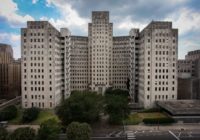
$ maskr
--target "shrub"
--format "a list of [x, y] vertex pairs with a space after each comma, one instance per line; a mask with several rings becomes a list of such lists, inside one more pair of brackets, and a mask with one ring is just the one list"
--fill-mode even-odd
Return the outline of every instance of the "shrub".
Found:
[[24, 128], [19, 128], [17, 129], [10, 135], [8, 140], [35, 140], [35, 135], [36, 137], [35, 132], [35, 130], [29, 127], [22, 127]]
[[102, 96], [92, 92], [86, 91], [82, 92], [77, 92], [71, 95], [70, 98], [67, 99], [62, 102], [60, 106], [57, 107], [56, 112], [58, 116], [64, 125], [68, 125], [70, 123], [74, 121], [81, 122], [85, 122], [92, 123], [98, 121], [100, 112], [101, 111], [103, 107], [103, 103]]
[[0, 121], [5, 121], [13, 119], [17, 116], [17, 110], [16, 106], [12, 105], [10, 106], [9, 106], [5, 108], [1, 111], [0, 112]]
[[123, 120], [127, 118], [130, 112], [128, 105], [128, 101], [126, 97], [118, 94], [118, 95], [113, 94], [111, 95], [106, 95], [106, 100], [105, 98], [106, 102], [105, 111], [109, 116], [109, 123], [114, 124], [121, 124]]
[[6, 129], [2, 127], [0, 127], [0, 140], [7, 140], [8, 133]]
[[34, 108], [29, 108], [24, 110], [22, 118], [22, 122], [30, 122], [36, 120], [39, 114], [40, 110], [38, 108], [32, 107]]
[[90, 124], [89, 126], [87, 123], [83, 123], [73, 122], [72, 123], [68, 125], [67, 130], [67, 136], [68, 140], [90, 140], [91, 130]]
[[141, 113], [149, 113], [155, 112], [159, 112], [163, 111], [159, 108], [149, 108], [151, 109], [146, 109], [141, 111]]
[[146, 124], [165, 124], [174, 123], [175, 122], [173, 118], [167, 117], [163, 118], [147, 118], [143, 119], [143, 122]]
[[58, 140], [59, 138], [59, 134], [61, 129], [60, 126], [55, 119], [50, 119], [46, 121], [41, 124], [39, 129], [38, 132], [37, 140]]

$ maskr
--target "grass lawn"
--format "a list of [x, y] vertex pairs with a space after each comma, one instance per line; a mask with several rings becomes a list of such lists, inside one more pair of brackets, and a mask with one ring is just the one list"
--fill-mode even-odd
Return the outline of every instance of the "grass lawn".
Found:
[[162, 113], [158, 112], [154, 112], [150, 113], [137, 113], [129, 115], [128, 119], [125, 120], [125, 124], [128, 125], [136, 125], [142, 122], [144, 120], [142, 119], [151, 118], [166, 118], [167, 116]]
[[133, 114], [129, 115], [128, 119], [125, 120], [125, 124], [128, 125], [136, 125], [142, 122], [142, 118], [139, 117], [138, 113]]
[[159, 112], [154, 112], [156, 113], [138, 113], [138, 116], [143, 119], [146, 118], [164, 118], [167, 116], [165, 115], [164, 114]]
[[59, 121], [59, 119], [58, 118], [53, 111], [54, 110], [41, 110], [39, 115], [37, 119], [31, 123], [34, 124], [40, 124], [45, 121], [49, 119], [55, 119], [58, 123]]
[[[53, 110], [41, 110], [37, 119], [34, 121], [28, 124], [34, 124], [38, 125], [37, 124], [39, 125], [43, 122], [49, 119], [54, 119], [59, 122], [59, 120], [57, 116], [55, 114]], [[17, 105], [18, 110], [17, 117], [14, 119], [9, 121], [9, 124], [17, 124], [15, 125], [19, 124], [22, 124], [21, 119], [22, 119], [23, 109], [18, 106]]]

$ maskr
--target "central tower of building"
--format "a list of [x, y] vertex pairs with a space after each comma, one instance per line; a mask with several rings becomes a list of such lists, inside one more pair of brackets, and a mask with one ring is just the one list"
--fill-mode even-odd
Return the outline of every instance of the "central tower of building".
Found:
[[95, 11], [93, 12], [92, 13], [92, 23], [89, 23], [88, 30], [88, 55], [89, 60], [88, 64], [89, 68], [89, 87], [93, 90], [98, 92], [99, 93], [103, 93], [106, 89], [107, 88], [112, 86], [112, 60], [113, 38], [113, 24], [109, 22], [109, 12], [107, 11]]

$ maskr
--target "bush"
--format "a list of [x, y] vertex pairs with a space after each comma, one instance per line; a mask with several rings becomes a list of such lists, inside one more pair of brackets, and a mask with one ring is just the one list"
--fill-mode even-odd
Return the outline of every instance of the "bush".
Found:
[[2, 127], [0, 127], [0, 140], [7, 140], [8, 133], [6, 129]]
[[5, 121], [13, 119], [17, 116], [17, 110], [16, 106], [12, 105], [10, 106], [9, 106], [5, 108], [1, 111], [0, 112], [0, 121]]
[[143, 119], [143, 122], [146, 124], [165, 124], [174, 123], [175, 122], [173, 118], [167, 117], [165, 118], [147, 118]]
[[91, 123], [96, 122], [99, 118], [100, 111], [101, 111], [103, 107], [103, 103], [102, 96], [97, 94], [93, 92], [86, 91], [82, 92], [77, 92], [77, 91], [71, 95], [70, 98], [67, 99], [62, 102], [60, 106], [57, 107], [56, 112], [58, 116], [64, 125], [68, 125], [70, 123], [74, 121], [80, 122], [84, 122]]
[[114, 124], [121, 124], [123, 120], [127, 118], [130, 112], [128, 105], [128, 95], [127, 91], [117, 89], [115, 90], [107, 90], [106, 92], [105, 101], [106, 105], [105, 107], [105, 111], [109, 116], [109, 123]]
[[55, 119], [50, 119], [46, 121], [41, 124], [39, 129], [38, 132], [37, 140], [58, 140], [59, 138], [59, 134], [61, 129], [60, 126]]
[[35, 140], [35, 135], [36, 137], [35, 132], [35, 130], [29, 127], [25, 127], [23, 128], [19, 128], [14, 131], [9, 137], [8, 140]]
[[151, 109], [146, 109], [139, 112], [144, 113], [148, 113], [157, 112], [161, 112], [163, 110], [159, 108], [149, 108]]
[[91, 131], [91, 127], [86, 123], [84, 123], [72, 122], [72, 123], [68, 125], [67, 130], [67, 136], [68, 140], [90, 140]]
[[33, 107], [34, 108], [29, 108], [24, 110], [22, 118], [22, 122], [26, 122], [24, 123], [30, 122], [36, 120], [40, 112], [41, 111], [37, 108]]
[[109, 88], [105, 91], [105, 95], [107, 96], [112, 95], [118, 95], [123, 97], [127, 97], [128, 98], [130, 96], [128, 90], [115, 89]]

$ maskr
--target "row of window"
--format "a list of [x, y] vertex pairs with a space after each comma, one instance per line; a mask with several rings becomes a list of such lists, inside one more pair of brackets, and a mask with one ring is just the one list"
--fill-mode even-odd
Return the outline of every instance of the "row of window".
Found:
[[[154, 98], [155, 100], [159, 99], [158, 100], [162, 99], [162, 100], [166, 99], [167, 100], [168, 99], [168, 95], [155, 95]], [[147, 95], [147, 99], [150, 99], [150, 97], [151, 96]], [[176, 98], [174, 97], [176, 96], [172, 95], [172, 99]]]
[[[44, 107], [45, 103], [43, 102], [31, 102], [31, 107], [35, 107], [44, 108], [45, 106]], [[53, 106], [52, 102], [49, 102], [49, 106], [52, 107]], [[25, 107], [29, 106], [28, 105], [27, 101], [26, 103], [25, 101]]]
[[[155, 87], [155, 91], [168, 91], [169, 87]], [[171, 90], [174, 91], [175, 91], [175, 87], [172, 87]], [[147, 87], [147, 91], [150, 91], [150, 87]]]
[[[43, 95], [31, 95], [31, 99], [45, 99], [45, 96]], [[26, 100], [28, 98], [27, 94], [25, 94], [24, 97]], [[49, 98], [52, 99], [52, 95], [49, 95]]]

